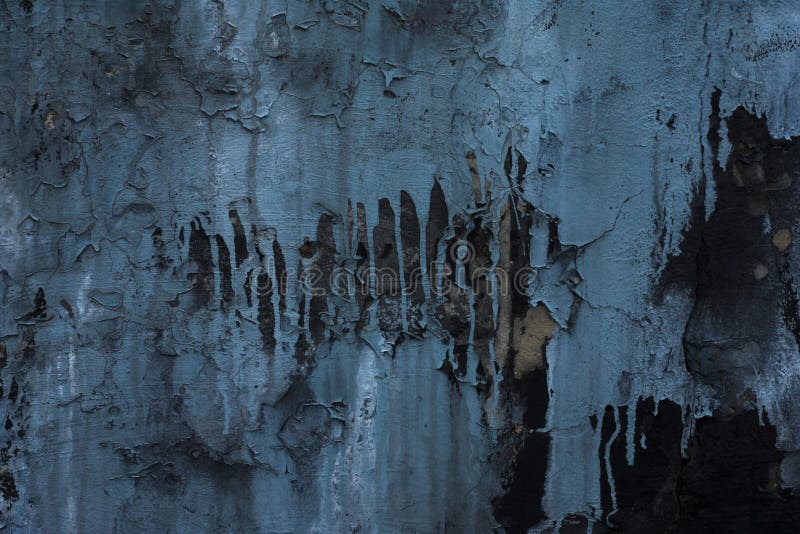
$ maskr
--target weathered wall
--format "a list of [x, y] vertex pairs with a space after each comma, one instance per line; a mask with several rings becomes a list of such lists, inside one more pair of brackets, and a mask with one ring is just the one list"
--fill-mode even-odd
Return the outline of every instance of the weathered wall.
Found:
[[796, 2], [616, 2], [461, 0], [59, 2], [0, 0], [0, 279], [1, 505], [4, 524], [19, 530], [255, 530], [272, 532], [523, 531], [528, 528], [662, 530], [789, 528], [800, 523], [794, 487], [800, 485], [800, 322], [796, 284], [800, 159], [799, 10]]

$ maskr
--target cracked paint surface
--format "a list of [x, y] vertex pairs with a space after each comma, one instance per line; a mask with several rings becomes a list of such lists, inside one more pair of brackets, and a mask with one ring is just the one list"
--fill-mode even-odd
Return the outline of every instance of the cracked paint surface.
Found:
[[800, 483], [800, 352], [796, 281], [800, 115], [796, 80], [799, 16], [792, 2], [590, 4], [585, 2], [334, 0], [248, 3], [233, 1], [77, 2], [0, 1], [0, 189], [0, 416], [0, 511], [6, 527], [33, 532], [59, 524], [64, 530], [338, 532], [550, 531], [787, 529], [800, 523], [795, 489]]

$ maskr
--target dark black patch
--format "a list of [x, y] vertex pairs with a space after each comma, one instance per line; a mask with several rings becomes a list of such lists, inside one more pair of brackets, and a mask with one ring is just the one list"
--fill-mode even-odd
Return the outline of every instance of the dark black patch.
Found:
[[246, 298], [247, 306], [251, 308], [253, 304], [252, 301], [252, 287], [251, 280], [254, 269], [250, 269], [247, 273], [245, 279], [243, 287]]
[[[651, 529], [663, 531], [674, 530], [679, 510], [675, 490], [681, 466], [680, 448], [682, 433], [682, 416], [680, 406], [668, 400], [659, 402], [658, 415], [654, 415], [655, 407], [653, 398], [637, 401], [634, 437], [634, 463], [631, 467], [627, 463], [626, 437], [630, 420], [627, 406], [619, 407], [620, 427], [618, 437], [611, 445], [610, 458], [617, 499], [617, 510], [609, 517], [612, 511], [609, 500], [603, 501], [603, 512], [607, 524], [600, 527], [611, 526], [633, 532], [640, 532]], [[604, 470], [604, 445], [601, 449], [601, 465]]]
[[436, 291], [436, 265], [438, 244], [449, 222], [449, 217], [446, 202], [443, 191], [438, 181], [435, 180], [430, 196], [428, 220], [426, 226], [426, 258], [428, 265], [428, 273], [431, 289]]
[[25, 314], [17, 320], [24, 321], [30, 321], [38, 319], [43, 319], [47, 317], [47, 300], [43, 288], [39, 287], [34, 297], [33, 310]]
[[542, 499], [544, 495], [544, 482], [547, 469], [550, 438], [549, 434], [543, 432], [531, 431], [522, 439], [522, 443], [511, 464], [513, 475], [504, 485], [506, 492], [502, 497], [495, 498], [492, 503], [496, 520], [510, 533], [523, 533], [544, 519], [545, 515], [542, 505]]
[[237, 210], [231, 209], [229, 212], [229, 218], [233, 228], [234, 236], [234, 248], [236, 267], [238, 268], [248, 256], [247, 245], [247, 241], [245, 231], [238, 214]]
[[280, 317], [283, 319], [286, 309], [287, 285], [287, 278], [286, 261], [281, 247], [276, 237], [273, 243], [273, 253], [276, 281], [279, 298], [279, 309]]
[[19, 498], [19, 494], [15, 482], [14, 478], [10, 470], [6, 467], [0, 467], [0, 493], [5, 501], [15, 501]]
[[251, 224], [251, 233], [253, 240], [254, 248], [259, 259], [259, 262], [263, 264], [264, 259], [266, 254], [261, 250], [259, 246], [258, 233], [258, 229], [255, 224]]
[[43, 318], [47, 315], [47, 303], [45, 295], [43, 288], [39, 287], [37, 290], [34, 300], [34, 317]]
[[518, 155], [517, 182], [518, 185], [522, 185], [524, 181], [525, 175], [527, 172], [528, 163], [524, 156], [521, 153], [517, 152]]
[[506, 176], [509, 177], [511, 176], [513, 168], [513, 160], [512, 147], [509, 146], [504, 160], [504, 171]]
[[309, 328], [312, 340], [315, 345], [321, 344], [327, 337], [328, 296], [330, 292], [330, 282], [335, 264], [336, 252], [333, 230], [333, 217], [328, 214], [322, 214], [319, 219], [316, 234], [316, 254], [311, 282], [313, 291], [309, 306]]
[[273, 352], [276, 346], [275, 331], [275, 315], [274, 306], [272, 302], [273, 286], [272, 282], [266, 271], [261, 270], [257, 277], [258, 315], [258, 327], [261, 334], [263, 351], [268, 352]]
[[395, 214], [387, 198], [381, 198], [378, 204], [378, 222], [373, 231], [373, 239], [375, 258], [375, 291], [378, 302], [378, 308], [377, 317], [380, 328], [387, 333], [396, 333], [402, 331], [399, 260], [395, 235]]
[[706, 222], [704, 212], [705, 188], [701, 183], [692, 207], [692, 224], [682, 241], [680, 254], [669, 258], [660, 280], [661, 288], [677, 287], [694, 292], [695, 302], [684, 333], [684, 349], [687, 367], [697, 380], [715, 388], [724, 406], [738, 409], [747, 406], [744, 387], [753, 371], [763, 369], [761, 350], [769, 350], [776, 336], [776, 307], [782, 302], [785, 321], [790, 329], [796, 324], [797, 311], [793, 307], [795, 291], [787, 256], [774, 246], [769, 235], [764, 235], [764, 218], [768, 216], [773, 229], [791, 229], [800, 215], [797, 208], [796, 176], [800, 173], [800, 144], [794, 139], [774, 139], [769, 135], [766, 117], [757, 117], [739, 106], [725, 121], [732, 149], [724, 168], [717, 162], [721, 140], [720, 91], [714, 91], [707, 144], [711, 147], [716, 198], [716, 208]]
[[298, 326], [301, 328], [305, 327], [306, 323], [306, 290], [307, 292], [306, 274], [302, 259], [298, 261], [298, 279], [300, 282], [300, 291], [298, 291]]
[[548, 254], [551, 258], [560, 251], [561, 247], [558, 226], [559, 222], [556, 218], [550, 217], [548, 220]]
[[616, 494], [616, 509], [612, 506], [609, 482], [609, 474], [606, 470], [605, 453], [610, 437], [616, 428], [612, 407], [607, 408], [604, 418], [599, 453], [601, 469], [601, 493], [602, 515], [606, 523], [597, 525], [596, 531], [619, 530], [638, 532], [654, 529], [663, 532], [675, 531], [679, 512], [676, 488], [681, 467], [680, 449], [682, 432], [682, 416], [680, 406], [670, 401], [660, 401], [658, 408], [658, 415], [654, 414], [655, 405], [652, 397], [637, 402], [634, 436], [634, 465], [627, 465], [627, 438], [628, 426], [631, 422], [627, 406], [619, 406], [618, 411], [619, 427], [617, 437], [610, 445], [610, 461]]
[[234, 291], [232, 285], [232, 280], [230, 252], [221, 235], [216, 234], [216, 241], [218, 252], [218, 257], [220, 277], [221, 304], [223, 308], [232, 302]]
[[356, 266], [354, 278], [355, 286], [355, 297], [361, 312], [361, 320], [357, 325], [357, 329], [367, 325], [369, 321], [368, 309], [372, 302], [370, 286], [370, 266], [369, 247], [366, 218], [365, 206], [361, 203], [357, 203], [356, 226]]
[[776, 429], [768, 423], [760, 425], [756, 410], [748, 410], [731, 416], [724, 416], [718, 413], [712, 418], [703, 418], [697, 421], [694, 436], [688, 446], [688, 457], [683, 463], [677, 489], [680, 510], [679, 532], [795, 532], [800, 524], [800, 497], [780, 488], [777, 476], [783, 453], [775, 449]]
[[775, 448], [776, 430], [767, 422], [761, 426], [756, 410], [747, 410], [725, 415], [719, 412], [697, 421], [693, 437], [689, 441], [687, 458], [682, 459], [680, 448], [682, 428], [681, 408], [670, 401], [661, 401], [655, 416], [653, 398], [637, 402], [636, 428], [634, 434], [634, 465], [627, 466], [625, 436], [630, 422], [626, 406], [619, 408], [619, 429], [615, 440], [610, 443], [610, 458], [618, 508], [613, 509], [604, 451], [616, 429], [612, 407], [608, 407], [603, 418], [599, 458], [601, 469], [601, 500], [605, 524], [595, 524], [595, 532], [618, 530], [629, 532], [792, 532], [800, 523], [800, 496], [780, 487], [779, 467], [784, 454]]
[[477, 218], [474, 223], [474, 227], [467, 237], [472, 256], [466, 265], [467, 277], [472, 286], [474, 298], [474, 310], [472, 314], [474, 318], [473, 347], [479, 359], [479, 388], [487, 393], [491, 390], [494, 372], [490, 344], [493, 343], [495, 327], [494, 320], [492, 283], [489, 281], [488, 274], [493, 265], [490, 244], [493, 238], [492, 232], [488, 228], [484, 227], [482, 219]]
[[195, 308], [207, 306], [211, 301], [214, 291], [214, 264], [212, 258], [210, 239], [199, 222], [192, 221], [189, 242], [189, 258], [196, 268], [196, 272], [190, 273], [187, 278], [193, 282], [192, 292]]
[[18, 397], [19, 391], [19, 386], [16, 380], [16, 377], [13, 377], [11, 386], [9, 390], [8, 399], [12, 402], [16, 402]]
[[420, 261], [420, 227], [414, 202], [410, 195], [405, 190], [401, 192], [400, 230], [404, 264], [404, 275], [407, 312], [408, 333], [415, 337], [420, 337], [424, 331], [421, 325], [422, 313], [422, 308], [425, 299]]

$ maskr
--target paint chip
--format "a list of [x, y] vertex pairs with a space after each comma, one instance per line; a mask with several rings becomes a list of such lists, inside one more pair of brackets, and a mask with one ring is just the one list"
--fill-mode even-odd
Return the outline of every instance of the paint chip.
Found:
[[792, 235], [789, 229], [782, 228], [778, 230], [773, 234], [772, 241], [773, 245], [781, 252], [785, 251], [791, 243], [792, 239]]

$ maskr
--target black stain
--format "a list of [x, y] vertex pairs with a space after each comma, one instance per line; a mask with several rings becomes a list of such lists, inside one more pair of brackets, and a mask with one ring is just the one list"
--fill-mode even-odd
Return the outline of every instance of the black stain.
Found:
[[8, 399], [12, 402], [16, 402], [18, 397], [19, 391], [19, 387], [17, 382], [16, 377], [13, 377], [11, 386], [9, 390]]
[[45, 293], [42, 287], [39, 286], [34, 297], [33, 310], [25, 314], [17, 320], [24, 321], [29, 321], [37, 319], [44, 319], [47, 315], [47, 302]]
[[[307, 275], [302, 258], [298, 262], [298, 277], [300, 289], [298, 292], [298, 327], [303, 328], [306, 326], [306, 307], [307, 281]], [[303, 247], [301, 247], [301, 256], [303, 253]]]
[[0, 493], [5, 501], [18, 501], [19, 495], [14, 478], [10, 470], [6, 467], [0, 467]]
[[800, 498], [779, 487], [778, 468], [784, 454], [775, 448], [776, 429], [766, 421], [761, 425], [756, 410], [748, 410], [732, 415], [717, 413], [711, 418], [703, 418], [697, 421], [694, 436], [688, 446], [688, 457], [683, 463], [677, 488], [680, 514], [677, 530], [681, 532], [796, 532], [800, 522]]
[[221, 301], [222, 307], [226, 306], [232, 302], [234, 293], [232, 285], [231, 259], [229, 250], [224, 240], [220, 234], [215, 234], [218, 253], [218, 259], [220, 275], [220, 283]]
[[[652, 397], [637, 401], [633, 446], [633, 464], [628, 466], [626, 436], [630, 419], [627, 406], [617, 407], [618, 427], [615, 421], [613, 407], [607, 407], [603, 418], [598, 456], [601, 470], [601, 498], [603, 522], [595, 525], [595, 532], [617, 531], [630, 532], [792, 532], [800, 525], [800, 496], [780, 486], [779, 467], [785, 453], [776, 449], [776, 430], [762, 413], [762, 423], [756, 410], [745, 410], [735, 413], [715, 412], [713, 416], [699, 419], [688, 444], [686, 458], [681, 457], [682, 415], [680, 406], [668, 400], [659, 402], [657, 412]], [[613, 478], [617, 505], [612, 501], [610, 482]], [[606, 450], [608, 446], [611, 472], [606, 469]]]
[[354, 276], [355, 292], [355, 298], [361, 312], [361, 316], [357, 328], [367, 326], [369, 322], [369, 315], [367, 310], [372, 303], [372, 299], [370, 287], [370, 260], [368, 235], [365, 206], [359, 202], [356, 211], [356, 264]]
[[279, 311], [281, 319], [284, 318], [286, 310], [287, 286], [287, 271], [285, 258], [281, 247], [276, 237], [272, 244], [276, 282], [279, 298]]
[[275, 331], [275, 315], [274, 306], [272, 301], [273, 289], [273, 284], [267, 272], [262, 269], [259, 273], [257, 277], [258, 314], [257, 318], [258, 322], [258, 327], [261, 334], [263, 351], [267, 352], [273, 352], [276, 346]]
[[467, 241], [472, 255], [466, 265], [467, 277], [471, 284], [474, 297], [474, 305], [472, 315], [474, 319], [473, 344], [474, 350], [479, 359], [478, 367], [479, 389], [486, 393], [492, 390], [494, 371], [490, 344], [493, 342], [495, 327], [493, 305], [493, 286], [489, 279], [489, 273], [493, 263], [490, 246], [493, 236], [490, 230], [484, 226], [481, 218], [477, 218], [474, 222], [474, 227], [467, 237]]
[[192, 293], [194, 301], [194, 307], [199, 308], [208, 305], [211, 301], [214, 291], [214, 267], [212, 256], [210, 239], [199, 222], [192, 221], [189, 242], [189, 258], [194, 264], [196, 271], [188, 275], [188, 278], [193, 281]]
[[333, 217], [328, 214], [322, 214], [319, 219], [316, 232], [314, 268], [311, 282], [312, 288], [312, 293], [309, 306], [309, 328], [312, 342], [317, 346], [326, 340], [328, 305], [328, 299], [331, 289], [330, 283], [335, 265], [336, 251], [333, 229]]
[[449, 216], [444, 193], [438, 181], [435, 181], [431, 191], [429, 205], [429, 214], [426, 226], [426, 257], [430, 287], [436, 289], [436, 279], [437, 275], [436, 270], [438, 245], [447, 226], [449, 221]]
[[254, 270], [255, 269], [249, 269], [245, 277], [245, 280], [243, 285], [244, 293], [246, 298], [247, 306], [251, 308], [253, 304], [252, 299], [252, 285], [251, 280]]
[[375, 259], [375, 289], [378, 300], [378, 308], [377, 317], [380, 328], [385, 332], [398, 332], [402, 330], [402, 325], [398, 251], [395, 235], [395, 214], [387, 198], [383, 198], [379, 200], [378, 213], [378, 222], [373, 231], [373, 239]]
[[400, 231], [403, 256], [405, 291], [407, 302], [406, 316], [408, 325], [407, 330], [412, 336], [419, 337], [423, 334], [422, 317], [422, 308], [425, 298], [422, 282], [422, 276], [420, 260], [420, 227], [414, 202], [410, 195], [405, 191], [401, 191]]
[[494, 499], [493, 504], [495, 517], [508, 533], [524, 533], [546, 517], [542, 505], [542, 499], [544, 495], [544, 484], [547, 468], [550, 437], [547, 433], [534, 431], [525, 436], [512, 462], [513, 475], [504, 485], [506, 489], [505, 495]]
[[229, 218], [233, 228], [234, 234], [234, 248], [236, 267], [240, 267], [243, 262], [248, 256], [247, 245], [247, 241], [244, 228], [242, 224], [237, 210], [231, 209], [229, 212]]
[[[608, 491], [608, 475], [605, 471], [605, 445], [608, 440], [605, 416], [600, 452], [602, 473], [605, 477], [601, 487], [603, 491], [602, 512], [607, 524], [598, 526], [600, 531], [610, 528], [636, 532], [654, 528], [673, 528], [679, 513], [679, 505], [676, 492], [681, 466], [681, 441], [683, 429], [681, 407], [672, 401], [664, 400], [659, 402], [657, 413], [655, 401], [651, 397], [637, 401], [633, 439], [633, 466], [627, 463], [627, 442], [628, 426], [631, 422], [627, 405], [618, 407], [619, 429], [617, 438], [610, 446], [610, 460], [616, 493], [616, 509], [612, 508]], [[614, 425], [612, 412], [609, 424]]]
[[[796, 291], [790, 264], [790, 250], [781, 250], [764, 231], [767, 216], [774, 232], [780, 229], [789, 233], [798, 217], [796, 177], [800, 174], [800, 144], [794, 139], [775, 139], [770, 136], [766, 116], [758, 117], [739, 106], [726, 120], [720, 116], [720, 90], [713, 93], [707, 140], [710, 147], [716, 204], [707, 221], [705, 215], [705, 185], [701, 182], [692, 206], [691, 226], [683, 237], [680, 253], [669, 258], [660, 278], [662, 292], [675, 287], [693, 292], [694, 305], [684, 333], [684, 349], [687, 368], [698, 381], [714, 388], [723, 406], [736, 410], [749, 406], [751, 394], [745, 389], [753, 370], [762, 370], [764, 363], [762, 352], [772, 348], [779, 326], [777, 319], [782, 311], [788, 329], [797, 329]], [[718, 161], [723, 120], [732, 149], [723, 168]], [[800, 342], [800, 330], [794, 333]]]

